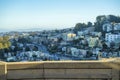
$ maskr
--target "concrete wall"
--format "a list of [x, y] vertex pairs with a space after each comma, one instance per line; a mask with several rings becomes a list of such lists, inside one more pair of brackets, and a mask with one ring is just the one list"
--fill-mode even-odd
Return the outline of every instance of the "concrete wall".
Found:
[[23, 62], [5, 63], [0, 63], [0, 80], [120, 80], [120, 61], [63, 61], [65, 62], [61, 61], [45, 61], [40, 62]]
[[6, 76], [7, 72], [6, 63], [4, 62], [0, 62], [0, 80], [6, 80]]

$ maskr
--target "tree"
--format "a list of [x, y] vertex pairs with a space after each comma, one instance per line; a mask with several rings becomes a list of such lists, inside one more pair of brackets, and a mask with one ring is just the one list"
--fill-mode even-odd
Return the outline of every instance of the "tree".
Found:
[[4, 41], [3, 40], [3, 37], [0, 37], [0, 42]]
[[8, 40], [7, 42], [3, 42], [3, 44], [2, 42], [3, 48], [8, 48], [12, 45], [11, 44]]
[[19, 37], [18, 40], [18, 42], [23, 43], [25, 43], [29, 41], [27, 39], [23, 37]]
[[9, 39], [9, 36], [3, 36], [3, 40], [6, 41], [10, 40]]
[[9, 53], [7, 52], [11, 51], [7, 48], [5, 48], [4, 51], [5, 53]]
[[27, 46], [26, 45], [25, 51], [30, 51], [30, 48]]
[[119, 46], [118, 50], [120, 51], [120, 43]]
[[34, 46], [33, 51], [38, 51], [38, 47], [36, 46]]
[[109, 15], [108, 14], [107, 19], [111, 22], [120, 23], [120, 17], [119, 16]]
[[111, 42], [110, 44], [110, 48], [112, 48], [113, 49], [115, 45], [115, 42]]
[[80, 40], [79, 39], [75, 39], [74, 41], [73, 39], [73, 45], [74, 45], [78, 44]]
[[15, 45], [14, 52], [20, 51], [20, 49], [17, 45], [16, 47]]
[[53, 53], [57, 52], [58, 48], [58, 46], [56, 45], [52, 46], [49, 48], [49, 50], [52, 54]]
[[87, 27], [92, 27], [92, 23], [90, 22], [88, 22], [87, 25]]
[[58, 42], [64, 41], [63, 40], [62, 36], [61, 38], [58, 38]]
[[2, 36], [4, 37], [0, 37], [0, 49], [9, 48], [11, 46], [11, 42], [9, 40], [9, 36]]
[[105, 15], [101, 15], [96, 17], [96, 22], [94, 23], [95, 31], [102, 32], [103, 31], [102, 28], [103, 25], [106, 21], [106, 16]]
[[2, 49], [3, 48], [3, 44], [1, 42], [0, 44], [0, 49]]
[[87, 51], [86, 57], [88, 58], [92, 56], [94, 54], [90, 51]]
[[0, 49], [0, 59], [1, 59], [5, 58], [3, 57], [4, 55], [4, 50], [2, 49]]
[[59, 29], [58, 31], [56, 28], [55, 33], [59, 33]]
[[103, 49], [107, 49], [108, 47], [106, 43], [103, 43], [102, 45]]
[[75, 33], [76, 32], [82, 30], [88, 26], [84, 23], [77, 23], [74, 28]]

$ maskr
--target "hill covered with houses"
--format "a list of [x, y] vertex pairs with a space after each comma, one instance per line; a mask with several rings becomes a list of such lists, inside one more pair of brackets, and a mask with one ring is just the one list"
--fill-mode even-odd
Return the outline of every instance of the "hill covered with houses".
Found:
[[75, 27], [63, 29], [51, 30], [36, 31], [22, 32], [13, 31], [9, 32], [0, 33], [0, 58], [1, 60], [10, 62], [11, 61], [35, 61], [57, 60], [98, 60], [104, 58], [116, 57], [120, 57], [120, 18], [119, 16], [109, 15], [101, 15], [96, 17], [96, 21], [94, 23], [90, 22], [86, 23], [77, 23], [75, 26]]

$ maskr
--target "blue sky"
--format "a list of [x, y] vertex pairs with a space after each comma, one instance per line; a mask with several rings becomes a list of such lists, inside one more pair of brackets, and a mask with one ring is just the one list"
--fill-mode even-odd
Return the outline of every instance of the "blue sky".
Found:
[[42, 28], [46, 29], [50, 28], [54, 29], [59, 28], [57, 29], [61, 28], [74, 27], [75, 24], [79, 22], [87, 22], [89, 21], [94, 22], [96, 17], [96, 16], [101, 15], [107, 15], [111, 14], [115, 15], [120, 16], [120, 5], [119, 7], [120, 0], [0, 0], [0, 29], [11, 29], [36, 28]]

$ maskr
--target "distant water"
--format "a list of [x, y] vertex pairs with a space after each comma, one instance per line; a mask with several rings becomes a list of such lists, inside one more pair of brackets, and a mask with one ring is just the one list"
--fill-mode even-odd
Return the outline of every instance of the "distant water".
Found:
[[48, 27], [40, 27], [36, 28], [30, 28], [18, 29], [6, 29], [0, 28], [0, 32], [9, 32], [13, 31], [24, 32], [37, 31], [50, 30], [60, 29], [64, 29], [65, 28], [60, 28]]
[[28, 31], [26, 32], [33, 31], [42, 31], [44, 29], [38, 28], [31, 28], [29, 29], [17, 29], [16, 31], [22, 32], [23, 31]]
[[11, 30], [4, 29], [0, 29], [0, 32], [9, 32]]
[[24, 32], [37, 31], [49, 30], [53, 30], [52, 29], [48, 29], [47, 27], [47, 29], [39, 28], [31, 28], [29, 29], [15, 29], [11, 30], [7, 29], [0, 29], [0, 32], [8, 32], [13, 31]]

